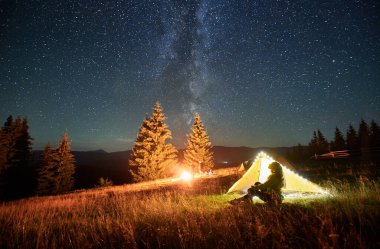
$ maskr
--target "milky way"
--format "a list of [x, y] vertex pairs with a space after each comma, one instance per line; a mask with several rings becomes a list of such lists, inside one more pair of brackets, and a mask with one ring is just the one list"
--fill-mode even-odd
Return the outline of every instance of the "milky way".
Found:
[[130, 149], [143, 118], [151, 113], [154, 102], [160, 101], [168, 118], [167, 122], [173, 134], [173, 142], [178, 147], [184, 146], [194, 112], [199, 112], [214, 145], [237, 146], [288, 146], [308, 142], [314, 130], [319, 129], [331, 140], [335, 125], [345, 131], [350, 122], [357, 126], [360, 119], [380, 121], [380, 30], [379, 5], [377, 1], [274, 1], [270, 0], [254, 1], [169, 0], [163, 1], [8, 1], [0, 2], [0, 120], [4, 121], [9, 114], [27, 116], [35, 142], [35, 148], [41, 148], [48, 141], [55, 142], [66, 128], [69, 132], [75, 149], [85, 150], [101, 148], [110, 151]]
[[[157, 73], [163, 97], [162, 101], [166, 103], [168, 116], [174, 117], [172, 122], [175, 127], [184, 127], [185, 124], [189, 125], [195, 112], [207, 111], [211, 115], [209, 106], [202, 100], [207, 98], [207, 89], [210, 82], [210, 78], [208, 72], [208, 56], [207, 52], [208, 48], [208, 29], [206, 20], [207, 3], [196, 1], [168, 1], [161, 4], [160, 22], [162, 26], [162, 36], [159, 40], [158, 52], [159, 52]], [[177, 113], [181, 115], [174, 115]]]

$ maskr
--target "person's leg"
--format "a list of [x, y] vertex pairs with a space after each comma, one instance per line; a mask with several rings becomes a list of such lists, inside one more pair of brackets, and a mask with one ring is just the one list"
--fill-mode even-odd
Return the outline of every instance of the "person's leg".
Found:
[[280, 205], [282, 202], [282, 200], [281, 195], [273, 191], [267, 192], [261, 191], [257, 193], [257, 196], [262, 200], [267, 203], [276, 205]]
[[235, 205], [235, 204], [246, 203], [252, 203], [252, 195], [250, 195], [249, 193], [239, 198], [231, 200], [230, 202], [229, 200], [229, 203]]
[[256, 190], [255, 196], [256, 196], [261, 199], [261, 200], [265, 202], [269, 202], [271, 199], [271, 195], [268, 193], [267, 192], [258, 190], [257, 192]]
[[237, 204], [245, 202], [248, 203], [252, 203], [252, 197], [257, 195], [258, 189], [255, 188], [262, 183], [258, 182], [256, 182], [253, 186], [248, 189], [248, 193], [242, 197], [229, 201], [230, 204]]
[[282, 195], [274, 191], [272, 191], [271, 194], [271, 202], [275, 205], [281, 205], [282, 203]]

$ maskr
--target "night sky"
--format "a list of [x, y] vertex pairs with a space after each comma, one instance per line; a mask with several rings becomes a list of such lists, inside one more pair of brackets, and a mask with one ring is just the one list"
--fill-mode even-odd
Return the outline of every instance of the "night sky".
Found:
[[356, 128], [361, 118], [369, 122], [373, 119], [380, 123], [380, 10], [378, 1], [324, 0], [307, 1], [239, 0], [232, 1], [214, 0], [133, 1], [61, 0], [32, 1], [2, 0], [0, 4], [0, 123], [4, 122], [9, 114], [28, 117], [31, 135], [34, 139], [34, 149], [41, 149], [49, 140], [55, 145], [66, 128], [71, 136], [73, 148], [77, 150], [103, 149], [107, 151], [119, 151], [131, 148], [144, 117], [151, 114], [155, 101], [162, 103], [169, 127], [172, 131], [174, 145], [183, 149], [194, 112], [199, 112], [214, 145], [237, 146], [288, 146], [308, 143], [314, 130], [319, 129], [331, 140], [336, 125], [345, 133], [350, 121]]

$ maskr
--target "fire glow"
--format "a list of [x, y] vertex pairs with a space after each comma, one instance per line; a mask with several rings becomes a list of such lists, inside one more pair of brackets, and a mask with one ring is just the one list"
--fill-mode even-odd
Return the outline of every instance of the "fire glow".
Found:
[[182, 173], [180, 177], [182, 180], [186, 180], [187, 181], [192, 179], [193, 177], [193, 176], [190, 172], [186, 171], [182, 172]]

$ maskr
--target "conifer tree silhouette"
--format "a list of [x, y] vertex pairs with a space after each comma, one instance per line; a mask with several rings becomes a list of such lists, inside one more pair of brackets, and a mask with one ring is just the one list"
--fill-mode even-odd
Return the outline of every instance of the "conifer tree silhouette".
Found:
[[53, 154], [54, 152], [51, 147], [50, 142], [45, 146], [43, 153], [41, 157], [42, 160], [40, 168], [38, 169], [38, 173], [37, 184], [36, 193], [40, 195], [50, 194], [54, 193], [55, 185], [55, 177], [54, 179], [55, 171], [55, 165], [53, 159]]
[[186, 149], [184, 153], [184, 162], [191, 167], [193, 171], [203, 172], [208, 171], [214, 167], [213, 157], [213, 153], [211, 151], [211, 143], [210, 141], [199, 114], [195, 112], [194, 119], [194, 124], [193, 122], [191, 133], [187, 135], [188, 138], [186, 146]]
[[67, 132], [66, 130], [62, 136], [61, 142], [60, 140], [57, 148], [52, 155], [52, 158], [54, 166], [54, 185], [53, 194], [59, 194], [64, 193], [70, 191], [73, 187], [74, 183], [75, 163], [74, 165], [75, 160], [71, 150], [68, 133]]
[[135, 182], [158, 179], [169, 175], [173, 169], [177, 161], [177, 151], [173, 145], [165, 141], [171, 138], [171, 132], [164, 121], [166, 118], [164, 115], [162, 107], [160, 103], [156, 102], [152, 114], [149, 118], [145, 118], [139, 130], [139, 132], [132, 151], [131, 159], [129, 160], [130, 172]]

